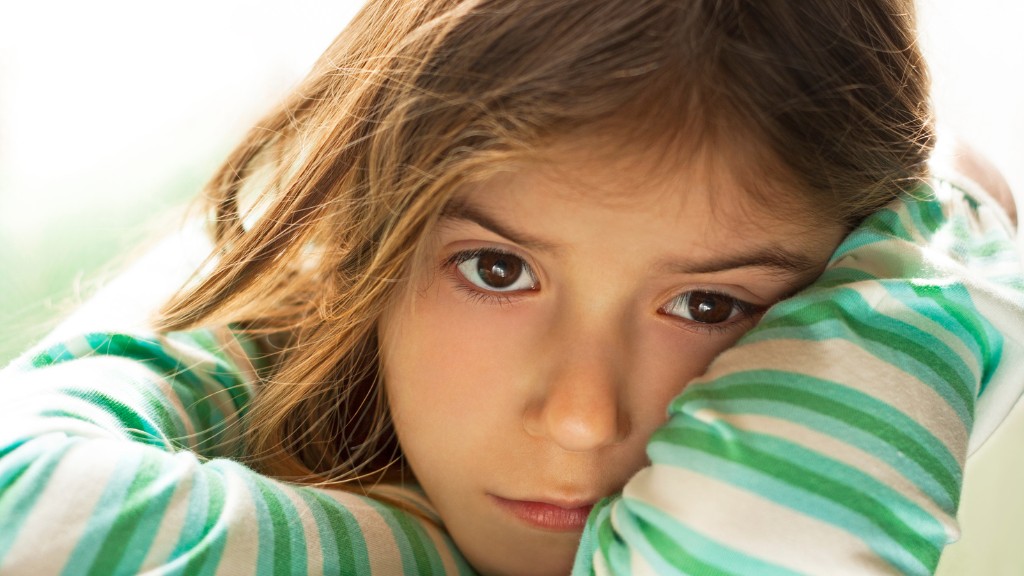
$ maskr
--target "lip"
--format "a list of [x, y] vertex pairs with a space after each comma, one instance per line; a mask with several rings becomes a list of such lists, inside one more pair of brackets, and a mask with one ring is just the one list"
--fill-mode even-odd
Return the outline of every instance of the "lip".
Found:
[[499, 507], [530, 526], [546, 530], [563, 532], [570, 531], [577, 532], [583, 529], [590, 512], [594, 505], [594, 501], [543, 501], [507, 499], [491, 494], [491, 498]]

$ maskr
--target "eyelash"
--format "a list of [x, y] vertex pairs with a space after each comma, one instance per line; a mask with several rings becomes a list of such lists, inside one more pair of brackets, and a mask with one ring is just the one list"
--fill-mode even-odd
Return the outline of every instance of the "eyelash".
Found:
[[[685, 325], [689, 330], [709, 335], [715, 335], [729, 332], [753, 321], [769, 307], [750, 303], [718, 290], [697, 288], [686, 291], [677, 295], [659, 310], [661, 314], [677, 322]], [[502, 306], [514, 303], [521, 295], [523, 291], [512, 291], [506, 292], [485, 290], [474, 286], [458, 269], [460, 265], [475, 258], [495, 254], [515, 259], [522, 263], [525, 272], [535, 279], [536, 275], [526, 260], [511, 251], [499, 248], [490, 247], [458, 251], [444, 260], [441, 266], [444, 272], [454, 280], [455, 288], [472, 301]], [[717, 323], [706, 323], [688, 319], [664, 310], [678, 300], [696, 294], [719, 296], [730, 301], [735, 310], [739, 312], [736, 318]]]
[[[739, 299], [732, 295], [719, 290], [698, 288], [689, 290], [679, 294], [670, 300], [668, 304], [658, 310], [661, 314], [675, 321], [686, 325], [687, 329], [710, 335], [715, 335], [729, 332], [748, 324], [752, 324], [760, 314], [767, 310], [768, 306], [758, 305]], [[665, 311], [665, 309], [680, 299], [694, 294], [703, 294], [717, 296], [730, 300], [734, 309], [740, 313], [734, 318], [718, 323], [706, 323], [688, 319]]]
[[458, 266], [470, 260], [486, 255], [496, 254], [513, 258], [521, 262], [525, 271], [532, 277], [536, 278], [532, 268], [525, 259], [511, 251], [499, 248], [489, 247], [461, 251], [453, 254], [442, 263], [442, 270], [455, 280], [455, 287], [472, 301], [490, 304], [496, 304], [500, 306], [512, 304], [521, 293], [514, 291], [505, 292], [497, 291], [487, 291], [473, 286], [458, 270]]

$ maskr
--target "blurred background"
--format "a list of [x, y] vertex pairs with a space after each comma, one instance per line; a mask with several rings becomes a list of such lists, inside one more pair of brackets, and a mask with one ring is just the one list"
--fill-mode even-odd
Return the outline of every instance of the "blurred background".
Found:
[[159, 2], [42, 0], [37, 2], [0, 2], [0, 366], [51, 329], [55, 320], [72, 308], [170, 220], [173, 209], [193, 197], [253, 121], [292, 88], [360, 6], [361, 2], [299, 0], [273, 3], [236, 0]]
[[[296, 83], [358, 8], [361, 2], [297, 0], [276, 3], [233, 0], [173, 2], [38, 0], [0, 3], [0, 366], [38, 338], [98, 283], [159, 226], [173, 210], [194, 195], [249, 124]], [[932, 69], [938, 117], [1000, 167], [1019, 197], [1024, 188], [1024, 4], [1014, 0], [920, 0], [921, 39]], [[1007, 515], [1004, 494], [1024, 482], [1021, 466], [1009, 471], [1000, 459], [992, 458], [990, 480], [970, 480], [965, 502], [988, 500], [972, 506], [972, 510], [1004, 511], [1004, 516], [1024, 517], [1020, 496]], [[977, 562], [989, 552], [982, 548], [945, 562], [946, 574], [1012, 573], [980, 570]], [[1007, 537], [1019, 533], [1021, 521], [1013, 533], [990, 537], [990, 546], [1012, 545]], [[1024, 567], [1024, 551], [1015, 555]]]
[[[298, 0], [286, 3], [183, 0], [171, 4], [122, 0], [43, 0], [0, 3], [0, 365], [46, 331], [52, 321], [103, 278], [103, 267], [146, 238], [171, 209], [194, 195], [249, 124], [293, 86], [359, 7], [362, 2]], [[1007, 0], [922, 0], [919, 5], [923, 42], [931, 63], [940, 118], [992, 159], [1019, 191], [1024, 189], [1024, 47], [1019, 28], [1024, 22], [1024, 3]]]

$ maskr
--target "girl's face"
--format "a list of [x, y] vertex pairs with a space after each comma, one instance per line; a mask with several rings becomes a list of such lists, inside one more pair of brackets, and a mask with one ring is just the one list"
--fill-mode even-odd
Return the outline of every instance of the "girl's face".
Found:
[[725, 180], [688, 168], [654, 170], [642, 157], [615, 161], [565, 152], [550, 161], [500, 175], [466, 189], [450, 203], [431, 239], [429, 254], [382, 321], [380, 329], [384, 381], [401, 447], [416, 477], [439, 512], [458, 547], [476, 568], [486, 573], [568, 574], [587, 513], [596, 501], [620, 490], [629, 477], [648, 462], [644, 444], [665, 418], [668, 403], [721, 352], [753, 326], [766, 308], [816, 279], [844, 233], [841, 225], [821, 225], [789, 208], [776, 215]]

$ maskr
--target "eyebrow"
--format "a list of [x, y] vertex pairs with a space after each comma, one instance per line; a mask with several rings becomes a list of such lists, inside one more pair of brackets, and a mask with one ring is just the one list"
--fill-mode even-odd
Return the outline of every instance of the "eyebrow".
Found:
[[445, 205], [440, 214], [442, 219], [469, 221], [528, 249], [548, 252], [557, 251], [557, 245], [527, 233], [511, 229], [503, 223], [498, 222], [495, 218], [463, 200], [455, 200]]
[[673, 273], [688, 274], [710, 274], [745, 268], [762, 268], [786, 275], [800, 275], [817, 268], [824, 263], [812, 259], [805, 255], [776, 246], [757, 248], [751, 252], [718, 256], [704, 261], [668, 262], [659, 267]]
[[[666, 261], [656, 266], [657, 269], [670, 273], [695, 275], [700, 274], [710, 274], [745, 268], [757, 268], [766, 269], [784, 275], [800, 275], [815, 269], [821, 264], [805, 255], [777, 246], [758, 247], [749, 252], [716, 256], [700, 261]], [[558, 251], [558, 245], [525, 232], [512, 229], [477, 207], [462, 199], [456, 199], [445, 205], [440, 214], [441, 219], [468, 221], [507, 239], [528, 249], [549, 252]]]

